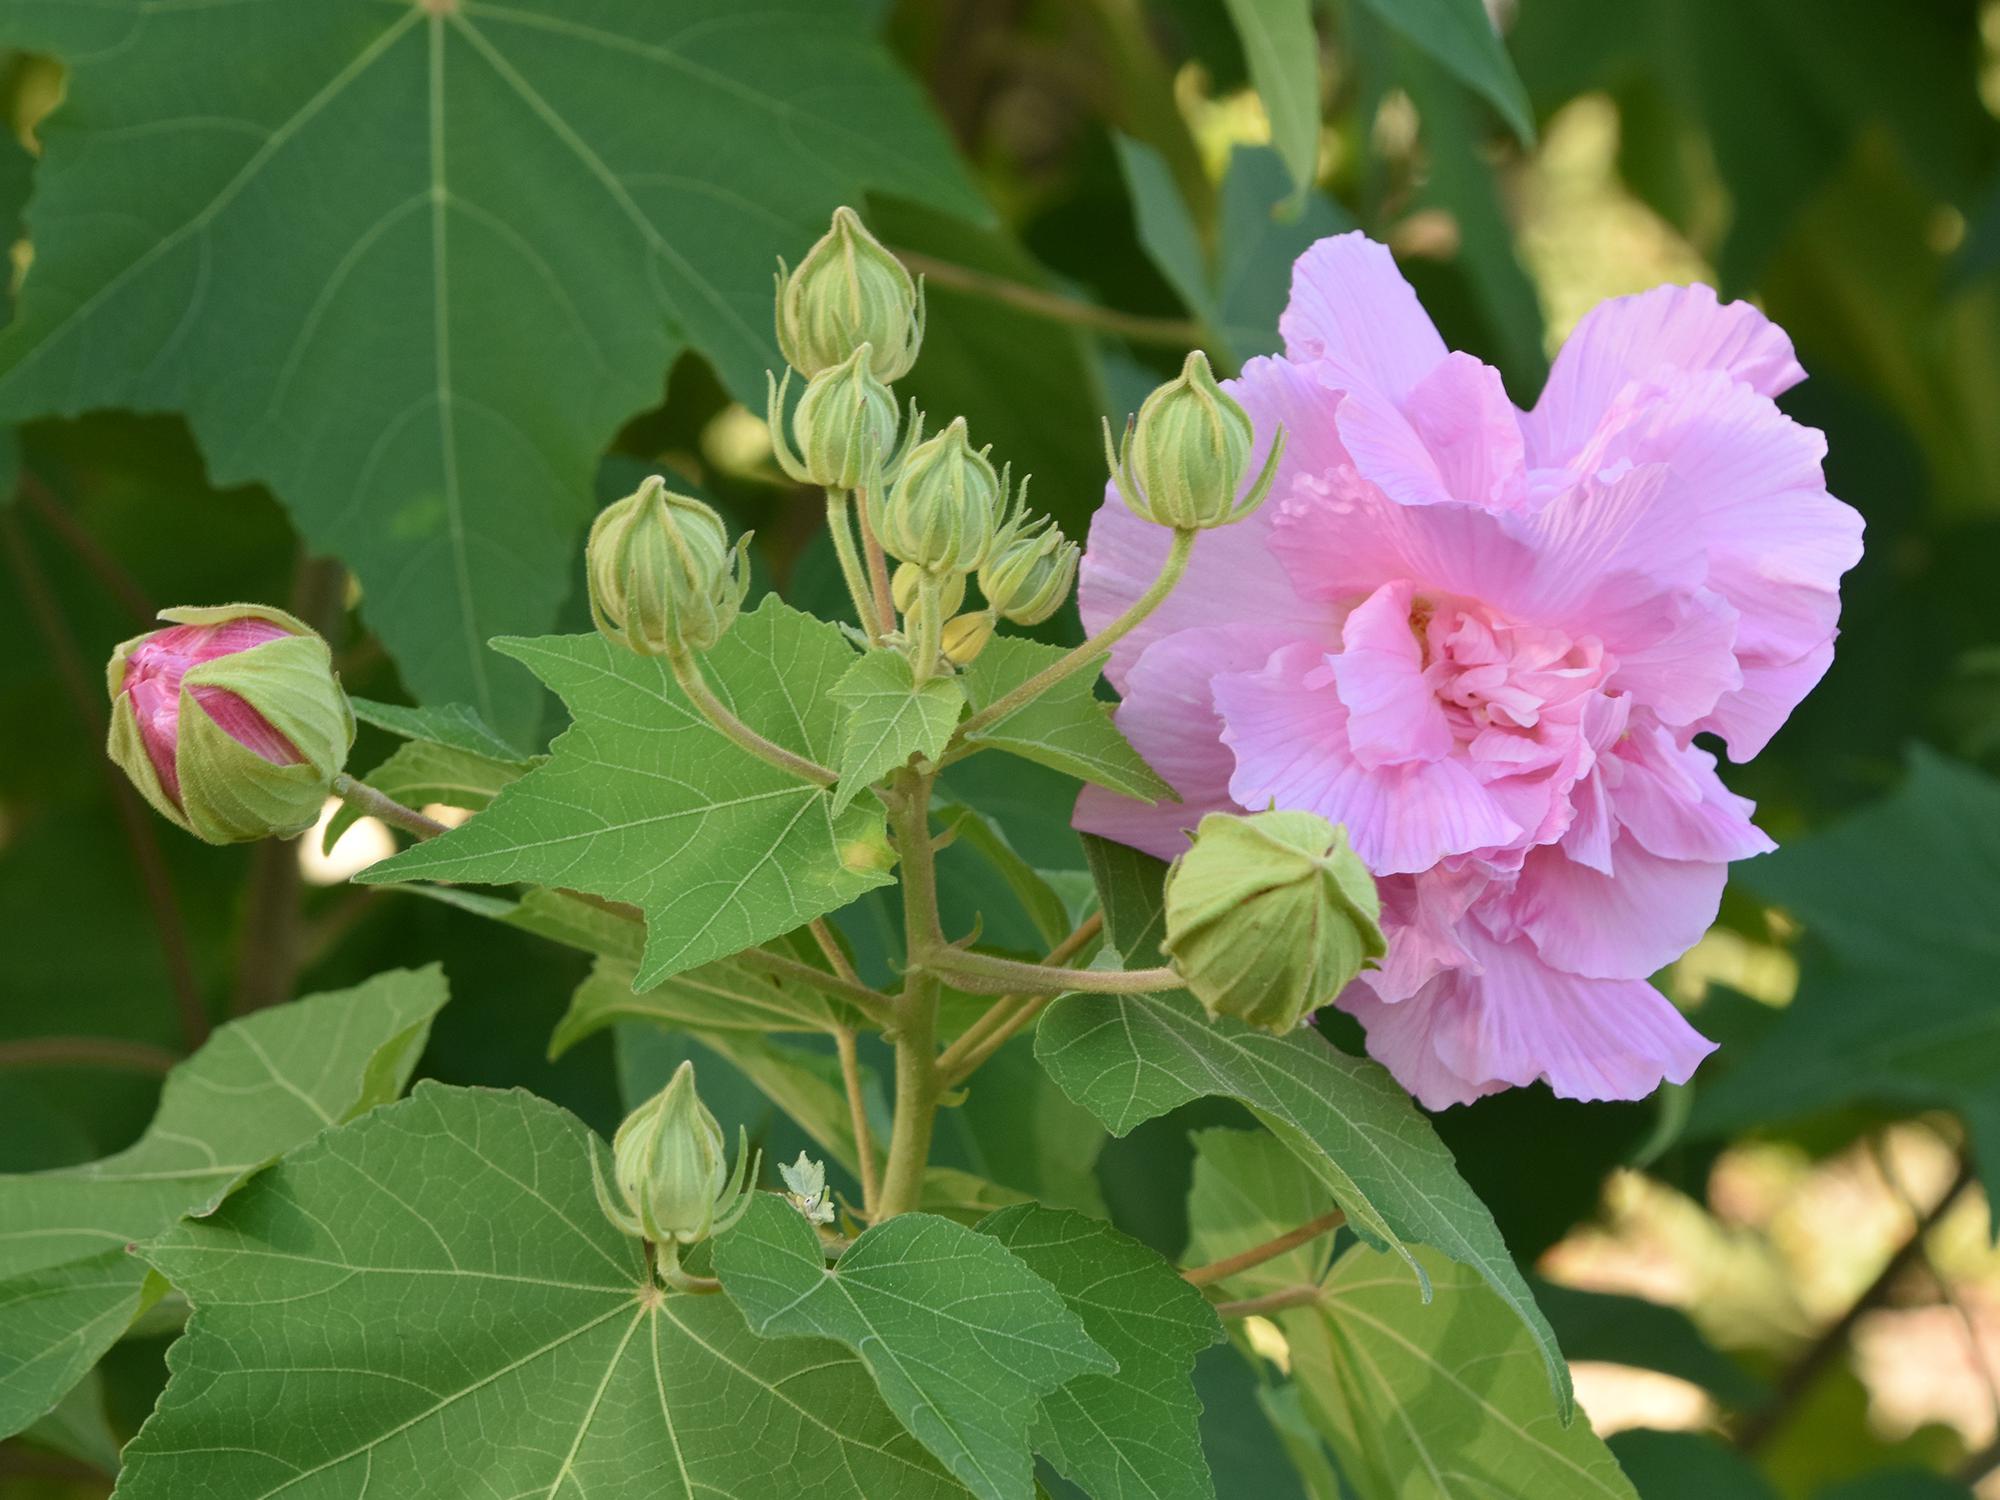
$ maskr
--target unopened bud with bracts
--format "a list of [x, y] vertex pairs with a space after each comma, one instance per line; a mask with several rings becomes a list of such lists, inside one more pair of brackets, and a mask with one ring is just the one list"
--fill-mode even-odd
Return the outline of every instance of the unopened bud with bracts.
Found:
[[642, 655], [667, 656], [703, 651], [714, 645], [733, 623], [749, 587], [748, 533], [732, 547], [720, 515], [701, 501], [667, 491], [664, 479], [652, 475], [633, 494], [608, 506], [593, 523], [585, 551], [592, 621], [604, 637]]
[[1008, 504], [1008, 482], [991, 466], [986, 449], [972, 450], [962, 416], [941, 432], [917, 445], [903, 459], [893, 482], [874, 508], [875, 534], [890, 555], [932, 573], [970, 574], [985, 560]]
[[1049, 619], [1067, 599], [1075, 579], [1080, 550], [1045, 518], [1031, 524], [1011, 528], [996, 544], [978, 574], [979, 587], [994, 612], [1017, 625], [1031, 626]]
[[151, 805], [169, 820], [206, 841], [217, 844], [296, 835], [314, 824], [354, 742], [355, 721], [323, 638], [285, 611], [256, 605], [168, 609], [159, 615], [169, 626], [126, 641], [114, 651], [107, 673], [112, 709], [107, 751]]
[[[894, 572], [891, 586], [892, 600], [898, 612], [907, 615], [918, 607], [923, 583], [927, 575], [923, 569], [912, 563], [900, 563]], [[965, 577], [961, 574], [944, 574], [936, 580], [939, 610], [946, 616], [956, 614], [964, 602], [966, 590]]]
[[890, 383], [908, 372], [916, 360], [924, 332], [923, 288], [893, 254], [873, 237], [850, 208], [842, 207], [835, 212], [830, 230], [808, 252], [795, 270], [787, 271], [781, 259], [777, 278], [776, 331], [779, 346], [790, 365], [808, 377], [844, 363], [863, 345], [870, 346], [869, 365], [877, 378]]
[[1105, 425], [1106, 460], [1128, 506], [1144, 520], [1183, 531], [1207, 529], [1241, 520], [1260, 505], [1270, 490], [1285, 443], [1282, 427], [1274, 436], [1265, 464], [1246, 494], [1243, 489], [1254, 438], [1253, 423], [1244, 408], [1219, 387], [1202, 351], [1189, 353], [1180, 376], [1149, 394], [1114, 452], [1109, 423]]
[[1365, 966], [1385, 954], [1375, 882], [1348, 843], [1345, 831], [1312, 812], [1269, 811], [1247, 815], [1209, 814], [1200, 821], [1192, 846], [1170, 867], [1165, 890], [1166, 950], [1173, 966], [1213, 1017], [1231, 1017], [1273, 1032], [1286, 1032], [1337, 995]]
[[698, 1096], [693, 1063], [683, 1061], [665, 1088], [635, 1110], [619, 1127], [612, 1144], [614, 1182], [619, 1201], [615, 1201], [599, 1173], [596, 1183], [599, 1202], [608, 1219], [624, 1233], [661, 1245], [689, 1245], [729, 1229], [748, 1205], [751, 1168], [746, 1136], [740, 1131], [734, 1172], [727, 1166], [722, 1128]]
[[809, 380], [789, 423], [797, 448], [796, 456], [786, 438], [784, 412], [791, 371], [779, 382], [767, 375], [767, 417], [775, 456], [782, 470], [796, 482], [847, 491], [873, 481], [876, 473], [893, 472], [897, 459], [898, 412], [894, 396], [869, 367], [870, 345], [863, 344], [844, 362], [821, 371]]

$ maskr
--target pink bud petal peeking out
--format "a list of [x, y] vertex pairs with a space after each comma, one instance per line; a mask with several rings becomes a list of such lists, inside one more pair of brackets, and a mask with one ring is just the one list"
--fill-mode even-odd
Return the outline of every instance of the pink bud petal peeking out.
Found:
[[[176, 762], [183, 679], [188, 671], [206, 662], [241, 652], [289, 634], [281, 627], [264, 619], [245, 617], [217, 624], [172, 626], [145, 637], [129, 654], [120, 691], [129, 697], [137, 717], [142, 742], [164, 789], [177, 806], [182, 802]], [[295, 746], [237, 694], [221, 687], [196, 685], [191, 691], [196, 703], [232, 738], [272, 764], [298, 764], [306, 759]]]

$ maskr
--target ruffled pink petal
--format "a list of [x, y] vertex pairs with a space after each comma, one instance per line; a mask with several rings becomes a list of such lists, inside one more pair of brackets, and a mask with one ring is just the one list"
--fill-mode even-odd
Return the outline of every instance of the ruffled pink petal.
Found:
[[1089, 785], [1082, 790], [1072, 821], [1075, 827], [1170, 860], [1187, 847], [1187, 834], [1207, 812], [1237, 810], [1227, 790], [1236, 762], [1220, 738], [1222, 726], [1209, 687], [1216, 675], [1259, 668], [1279, 647], [1298, 639], [1298, 628], [1239, 625], [1183, 631], [1152, 644], [1127, 677], [1125, 698], [1116, 711], [1116, 721], [1146, 762], [1175, 789], [1182, 801], [1148, 804]]
[[1784, 416], [1768, 398], [1718, 372], [1656, 379], [1628, 392], [1579, 460], [1586, 465], [1616, 459], [1667, 466], [1667, 491], [1676, 513], [1696, 526], [1709, 563], [1707, 582], [1742, 612], [1738, 650], [1765, 659], [1792, 661], [1831, 636], [1839, 615], [1838, 579], [1861, 558], [1863, 523], [1858, 513], [1826, 492], [1823, 474], [1824, 437]]
[[1421, 647], [1409, 624], [1415, 585], [1404, 582], [1385, 585], [1349, 615], [1343, 626], [1341, 652], [1331, 661], [1339, 694], [1348, 710], [1347, 737], [1355, 760], [1368, 767], [1441, 759], [1453, 749], [1454, 736], [1448, 719], [1424, 673]]
[[1295, 262], [1290, 300], [1279, 322], [1288, 358], [1299, 362], [1330, 358], [1361, 373], [1384, 395], [1398, 403], [1447, 355], [1446, 346], [1386, 247], [1356, 231], [1318, 241]]
[[1498, 1080], [1473, 1081], [1452, 1070], [1442, 1059], [1436, 1036], [1440, 1026], [1462, 1024], [1463, 1001], [1458, 983], [1442, 979], [1431, 988], [1398, 1003], [1388, 1003], [1376, 993], [1373, 973], [1346, 987], [1335, 1003], [1364, 1026], [1368, 1054], [1385, 1067], [1425, 1108], [1435, 1111], [1471, 1102], [1509, 1086]]
[[1632, 609], [1622, 619], [1616, 665], [1605, 686], [1628, 695], [1669, 724], [1690, 725], [1712, 712], [1723, 699], [1743, 686], [1744, 672], [1734, 647], [1739, 616], [1734, 607], [1710, 590], [1658, 597], [1650, 611]]
[[1275, 517], [1267, 545], [1282, 561], [1298, 594], [1307, 599], [1348, 606], [1386, 583], [1414, 579], [1427, 593], [1489, 601], [1524, 593], [1535, 575], [1536, 559], [1528, 544], [1509, 533], [1499, 515], [1457, 502], [1417, 505], [1399, 504], [1350, 466], [1294, 488]]
[[1297, 643], [1278, 650], [1261, 670], [1219, 676], [1213, 684], [1214, 702], [1224, 724], [1222, 738], [1237, 760], [1228, 791], [1238, 806], [1255, 811], [1270, 806], [1315, 812], [1346, 827], [1353, 845], [1367, 867], [1377, 875], [1414, 873], [1450, 856], [1509, 842], [1521, 833], [1462, 761], [1451, 759], [1370, 770], [1353, 758], [1346, 737], [1347, 711], [1334, 688], [1324, 649]]
[[1409, 997], [1444, 970], [1467, 966], [1474, 961], [1458, 939], [1458, 925], [1492, 878], [1478, 861], [1467, 861], [1457, 870], [1442, 865], [1417, 876], [1388, 876], [1377, 882], [1382, 906], [1381, 922], [1388, 948], [1378, 968], [1368, 972], [1369, 985], [1382, 1000], [1393, 1003]]
[[1670, 1001], [1642, 980], [1594, 980], [1551, 968], [1523, 941], [1479, 945], [1480, 971], [1451, 971], [1408, 1000], [1394, 1006], [1368, 1005], [1363, 986], [1350, 986], [1338, 1003], [1358, 1016], [1368, 1030], [1368, 1049], [1429, 1107], [1439, 1108], [1503, 1088], [1545, 1080], [1558, 1096], [1587, 1100], [1636, 1099], [1651, 1093], [1663, 1081], [1684, 1084], [1714, 1045], [1693, 1029]]
[[[1403, 406], [1410, 426], [1422, 441], [1449, 497], [1490, 510], [1520, 509], [1526, 498], [1525, 452], [1518, 413], [1507, 396], [1498, 371], [1471, 356], [1453, 352], [1418, 383]], [[1357, 452], [1356, 462], [1368, 473]]]
[[1618, 744], [1597, 783], [1616, 782], [1605, 794], [1618, 824], [1644, 848], [1666, 859], [1728, 862], [1772, 851], [1777, 845], [1749, 820], [1755, 805], [1724, 787], [1715, 771], [1716, 758], [1698, 747], [1678, 745], [1659, 725], [1636, 727]]
[[[1216, 624], [1284, 624], [1318, 612], [1305, 608], [1267, 542], [1280, 498], [1301, 475], [1317, 474], [1345, 464], [1334, 420], [1341, 397], [1310, 373], [1280, 360], [1261, 358], [1248, 362], [1240, 379], [1222, 383], [1252, 417], [1257, 435], [1249, 472], [1259, 472], [1280, 424], [1288, 435], [1269, 501], [1244, 520], [1199, 534], [1186, 575], [1168, 599], [1114, 649], [1106, 675], [1122, 693], [1132, 665], [1151, 643], [1185, 629]], [[1087, 631], [1099, 630], [1130, 606], [1157, 579], [1172, 540], [1171, 530], [1142, 520], [1125, 505], [1113, 482], [1092, 522], [1079, 577], [1079, 608]]]
[[1563, 467], [1591, 437], [1605, 411], [1628, 382], [1663, 369], [1722, 372], [1766, 396], [1775, 396], [1805, 378], [1786, 334], [1745, 302], [1721, 304], [1710, 287], [1666, 287], [1601, 303], [1581, 320], [1558, 354], [1541, 397], [1522, 424], [1532, 467]]
[[1504, 904], [1505, 928], [1527, 935], [1546, 964], [1575, 974], [1599, 979], [1643, 979], [1666, 967], [1698, 942], [1715, 919], [1728, 872], [1723, 862], [1668, 860], [1648, 851], [1633, 838], [1620, 836], [1612, 845], [1610, 875], [1570, 859], [1559, 845], [1532, 850]]
[[1823, 677], [1833, 661], [1834, 643], [1831, 638], [1794, 661], [1775, 663], [1751, 660], [1742, 662], [1742, 687], [1724, 696], [1713, 712], [1694, 728], [1721, 736], [1732, 762], [1745, 763], [1761, 751], [1783, 725], [1795, 707]]

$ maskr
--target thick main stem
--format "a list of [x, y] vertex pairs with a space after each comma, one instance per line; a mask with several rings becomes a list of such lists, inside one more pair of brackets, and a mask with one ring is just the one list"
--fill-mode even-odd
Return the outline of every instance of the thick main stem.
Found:
[[1163, 602], [1185, 573], [1197, 533], [1193, 531], [1176, 531], [1161, 572], [1150, 587], [1110, 624], [1046, 668], [960, 723], [953, 739], [960, 752], [978, 732], [1004, 719], [1071, 675], [1101, 660], [1105, 655]]
[[[935, 1058], [939, 981], [936, 975], [912, 963], [897, 1005], [895, 1110], [887, 1163], [877, 1206], [877, 1222], [919, 1207], [942, 1084]], [[906, 769], [897, 773], [893, 784], [892, 821], [901, 862], [907, 952], [915, 954], [941, 943], [934, 854], [929, 834], [930, 777]]]
[[677, 683], [712, 726], [742, 748], [788, 774], [821, 787], [832, 787], [838, 780], [838, 775], [830, 769], [772, 742], [743, 722], [710, 689], [695, 658], [686, 652], [669, 654], [666, 659]]

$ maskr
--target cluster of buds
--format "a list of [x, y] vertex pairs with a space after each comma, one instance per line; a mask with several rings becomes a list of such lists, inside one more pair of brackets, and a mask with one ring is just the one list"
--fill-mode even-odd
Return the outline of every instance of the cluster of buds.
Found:
[[647, 1241], [662, 1252], [662, 1272], [673, 1280], [679, 1249], [727, 1231], [747, 1209], [755, 1171], [745, 1133], [740, 1130], [734, 1172], [727, 1166], [722, 1128], [697, 1094], [693, 1062], [683, 1061], [665, 1088], [639, 1107], [620, 1126], [611, 1142], [616, 1200], [598, 1172], [595, 1180], [599, 1203], [608, 1220], [627, 1235]]
[[107, 672], [112, 708], [107, 751], [151, 805], [175, 824], [208, 842], [219, 844], [297, 835], [314, 824], [354, 742], [355, 720], [323, 639], [298, 619], [278, 609], [251, 605], [163, 610], [168, 627], [125, 641], [114, 650]]
[[1234, 523], [1256, 510], [1270, 491], [1287, 437], [1282, 428], [1276, 433], [1262, 469], [1246, 493], [1243, 488], [1254, 439], [1253, 423], [1244, 408], [1218, 386], [1205, 355], [1198, 350], [1188, 354], [1180, 376], [1152, 391], [1127, 427], [1122, 444], [1114, 450], [1109, 422], [1104, 429], [1107, 463], [1126, 503], [1142, 520], [1183, 531], [1198, 531]]
[[[781, 261], [777, 278], [776, 335], [789, 368], [781, 381], [767, 377], [767, 417], [775, 456], [783, 471], [797, 482], [840, 491], [875, 487], [896, 470], [899, 412], [889, 384], [909, 372], [921, 347], [925, 317], [922, 284], [869, 232], [850, 208], [837, 209], [830, 229], [792, 271]], [[784, 416], [794, 369], [807, 383], [788, 424]], [[918, 438], [917, 417], [912, 408], [906, 449]]]
[[1166, 950], [1175, 969], [1213, 1017], [1227, 1016], [1273, 1032], [1286, 1032], [1333, 998], [1366, 967], [1386, 953], [1375, 881], [1349, 845], [1345, 831], [1312, 812], [1269, 811], [1250, 815], [1209, 814], [1200, 821], [1192, 846], [1170, 867], [1165, 890]]
[[709, 650], [733, 625], [749, 587], [748, 533], [731, 546], [723, 519], [702, 501], [668, 491], [664, 479], [652, 475], [634, 493], [605, 508], [592, 525], [586, 545], [586, 570], [593, 623], [606, 638], [644, 656], [678, 656]]

